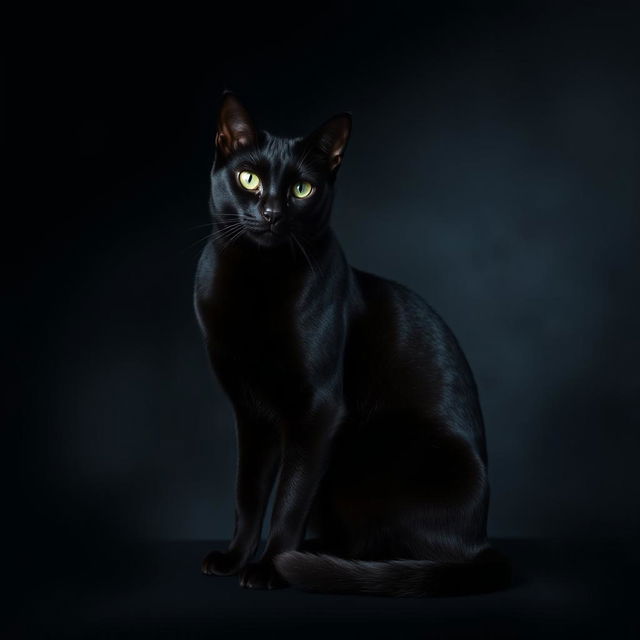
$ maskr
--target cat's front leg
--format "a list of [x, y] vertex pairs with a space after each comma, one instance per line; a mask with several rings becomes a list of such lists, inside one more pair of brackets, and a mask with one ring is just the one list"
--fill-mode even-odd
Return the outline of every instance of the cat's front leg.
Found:
[[278, 554], [298, 548], [304, 536], [307, 519], [319, 484], [328, 464], [332, 439], [343, 415], [339, 409], [318, 410], [313, 419], [303, 421], [287, 431], [285, 435], [284, 449], [278, 485], [276, 493], [269, 537], [264, 553], [259, 562], [248, 564], [240, 573], [240, 585], [249, 588], [271, 589], [281, 587], [287, 584], [278, 574], [273, 563], [273, 558]]
[[208, 575], [235, 575], [246, 565], [258, 546], [264, 514], [279, 462], [279, 441], [273, 425], [255, 419], [237, 418], [237, 427], [238, 463], [236, 482], [236, 502], [234, 535], [227, 551], [212, 551], [203, 559], [202, 572]]

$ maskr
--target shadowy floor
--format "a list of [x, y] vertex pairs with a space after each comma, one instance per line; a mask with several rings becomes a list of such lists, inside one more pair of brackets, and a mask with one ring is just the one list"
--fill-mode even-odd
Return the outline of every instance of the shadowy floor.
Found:
[[310, 594], [290, 589], [269, 592], [240, 589], [236, 578], [207, 577], [199, 573], [200, 560], [210, 548], [224, 548], [223, 543], [189, 542], [161, 543], [120, 551], [117, 557], [110, 557], [102, 577], [98, 571], [78, 584], [62, 584], [41, 591], [8, 637], [93, 638], [149, 637], [214, 638], [253, 636], [311, 638], [463, 638], [636, 637], [637, 623], [631, 612], [637, 598], [638, 557], [633, 542], [513, 540], [496, 540], [496, 546], [512, 557], [515, 575], [514, 586], [503, 592], [469, 597], [426, 599], [396, 599], [366, 596], [341, 596]]

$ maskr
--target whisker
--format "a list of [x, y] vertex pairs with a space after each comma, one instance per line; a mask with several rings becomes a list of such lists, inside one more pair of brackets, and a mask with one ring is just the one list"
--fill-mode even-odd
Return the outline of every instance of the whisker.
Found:
[[216, 216], [216, 220], [206, 223], [193, 226], [187, 228], [188, 231], [206, 227], [214, 226], [220, 219], [225, 220], [237, 220], [237, 216], [233, 216], [229, 215], [230, 216]]
[[234, 235], [226, 241], [221, 250], [221, 254], [223, 252], [232, 244], [242, 235], [246, 232], [246, 228], [242, 228]]
[[291, 233], [291, 237], [292, 237], [299, 247], [309, 266], [314, 276], [316, 275], [316, 271], [309, 256], [301, 243], [295, 235], [295, 234]]
[[[310, 234], [303, 232], [298, 232], [298, 238], [307, 248], [310, 244], [312, 247], [314, 243], [318, 236]], [[315, 263], [319, 270], [322, 271], [319, 266], [318, 260], [314, 260]]]
[[235, 223], [224, 228], [216, 233], [212, 234], [212, 239], [216, 240], [230, 236], [234, 234], [238, 230], [243, 227], [243, 223]]
[[211, 226], [215, 224], [214, 222], [209, 222], [209, 223], [197, 225], [187, 228], [188, 232], [189, 231], [205, 227], [207, 227]]
[[[309, 256], [319, 274], [322, 275], [323, 271], [318, 260], [310, 253]], [[300, 242], [304, 245], [306, 244], [308, 247], [311, 240], [310, 237], [305, 234], [300, 234]]]
[[191, 248], [204, 241], [220, 239], [228, 235], [233, 235], [234, 232], [238, 230], [239, 227], [243, 227], [243, 223], [236, 222], [236, 223], [217, 231], [207, 235], [191, 244], [190, 247]]

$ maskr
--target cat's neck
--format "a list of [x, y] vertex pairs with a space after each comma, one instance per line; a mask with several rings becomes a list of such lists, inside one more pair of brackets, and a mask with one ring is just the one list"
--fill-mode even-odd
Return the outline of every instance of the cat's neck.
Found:
[[211, 249], [215, 255], [215, 260], [219, 270], [242, 277], [247, 277], [254, 280], [295, 279], [305, 276], [318, 276], [331, 265], [335, 268], [335, 261], [344, 262], [344, 257], [336, 237], [331, 228], [327, 227], [322, 233], [312, 239], [295, 236], [278, 247], [260, 247], [248, 239], [241, 238], [231, 246], [221, 247], [211, 243]]
[[354, 275], [333, 232], [329, 229], [327, 234], [312, 243], [305, 245], [306, 256], [293, 245], [270, 250], [238, 243], [222, 251], [217, 250], [210, 244], [201, 258], [200, 297], [215, 306], [217, 317], [256, 318], [274, 311], [278, 313], [295, 308], [309, 308], [310, 304], [322, 308], [329, 307], [333, 304], [349, 304], [347, 292], [355, 287]]

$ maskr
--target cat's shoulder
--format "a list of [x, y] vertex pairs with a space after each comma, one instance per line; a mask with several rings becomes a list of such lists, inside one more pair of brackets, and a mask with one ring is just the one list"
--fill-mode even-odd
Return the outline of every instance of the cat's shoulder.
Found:
[[395, 299], [401, 299], [408, 303], [420, 306], [424, 305], [429, 306], [427, 302], [417, 293], [408, 287], [396, 281], [368, 272], [356, 268], [352, 268], [355, 277], [361, 290], [366, 296], [381, 297], [391, 297]]
[[372, 309], [384, 310], [409, 321], [421, 324], [427, 324], [434, 328], [439, 327], [444, 329], [446, 325], [440, 316], [435, 310], [420, 294], [408, 287], [396, 281], [354, 268], [352, 268], [366, 308]]
[[215, 271], [216, 265], [216, 255], [209, 241], [200, 254], [197, 265], [196, 270], [194, 288], [194, 293], [196, 300], [206, 297], [211, 290], [211, 286]]

